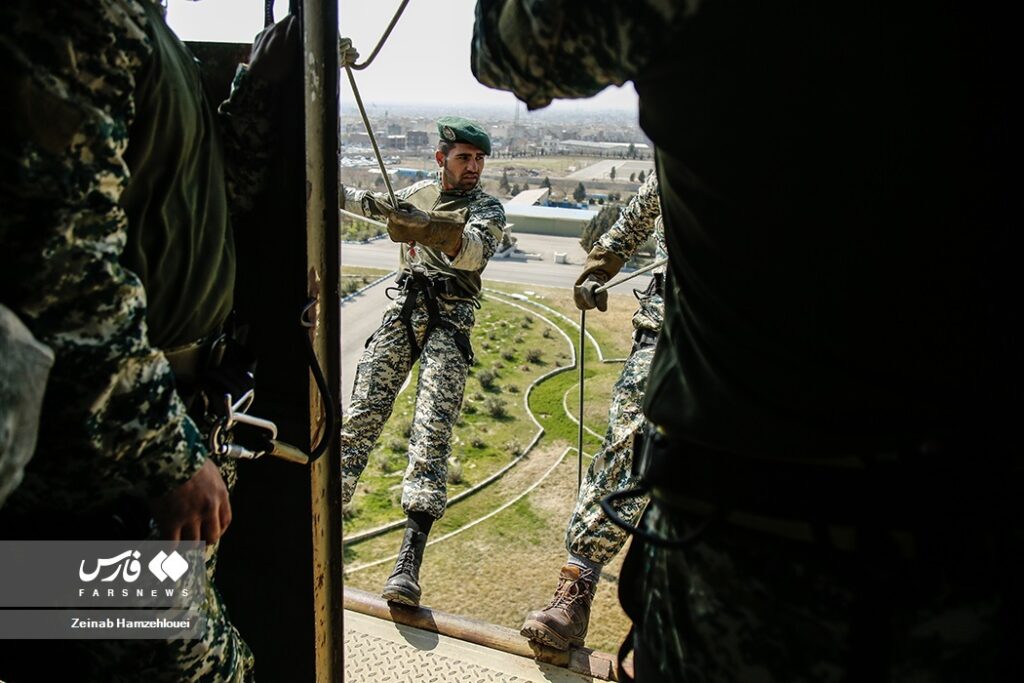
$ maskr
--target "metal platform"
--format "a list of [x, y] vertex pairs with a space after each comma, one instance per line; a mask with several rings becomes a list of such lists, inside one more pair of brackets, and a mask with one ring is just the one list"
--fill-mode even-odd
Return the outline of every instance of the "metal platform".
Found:
[[578, 683], [613, 680], [613, 665], [611, 656], [582, 649], [561, 653], [531, 645], [517, 633], [508, 629], [426, 609], [410, 609], [391, 606], [375, 596], [346, 588], [344, 620], [345, 632], [345, 683], [394, 683], [417, 682]]

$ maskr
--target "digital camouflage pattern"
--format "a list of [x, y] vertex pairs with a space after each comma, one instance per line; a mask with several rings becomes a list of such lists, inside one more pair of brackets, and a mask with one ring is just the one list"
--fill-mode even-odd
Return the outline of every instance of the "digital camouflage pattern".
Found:
[[[654, 347], [650, 345], [633, 350], [625, 362], [623, 369], [613, 388], [608, 417], [608, 427], [601, 447], [591, 463], [581, 487], [566, 532], [566, 549], [573, 555], [604, 565], [611, 561], [628, 539], [628, 534], [608, 520], [599, 503], [602, 498], [616, 491], [636, 488], [641, 482], [631, 474], [634, 436], [642, 429], [645, 419], [642, 410], [643, 393], [649, 373]], [[636, 522], [646, 502], [644, 496], [621, 501], [615, 508], [622, 518], [631, 524]]]
[[611, 84], [621, 85], [635, 77], [656, 55], [667, 39], [675, 33], [680, 22], [695, 11], [700, 4], [699, 0], [641, 0], [625, 3], [614, 0], [478, 0], [472, 47], [471, 65], [475, 76], [483, 84], [512, 92], [532, 110], [547, 106], [554, 98], [576, 98], [592, 96]]
[[[418, 344], [422, 346], [415, 409], [409, 440], [409, 462], [403, 481], [402, 507], [407, 512], [425, 512], [435, 518], [443, 516], [446, 506], [447, 464], [451, 451], [450, 442], [452, 429], [459, 416], [468, 369], [467, 361], [455, 343], [450, 330], [438, 327], [422, 345], [429, 318], [421, 297], [412, 315], [412, 325]], [[407, 294], [402, 294], [386, 309], [381, 327], [370, 337], [357, 367], [350, 408], [341, 435], [344, 504], [351, 501], [359, 477], [366, 466], [368, 455], [391, 413], [398, 392], [414, 364], [405, 325], [398, 319]], [[475, 322], [474, 305], [467, 301], [443, 301], [439, 302], [442, 319], [450, 322], [468, 337]]]
[[[432, 278], [441, 277], [455, 278], [465, 298], [477, 300], [481, 287], [481, 272], [501, 244], [505, 223], [504, 207], [496, 198], [483, 192], [478, 185], [469, 191], [441, 189], [440, 170], [435, 180], [427, 179], [395, 192], [397, 198], [408, 202], [425, 211], [455, 211], [464, 208], [468, 210], [467, 222], [463, 231], [463, 243], [459, 254], [453, 260], [438, 249], [417, 244], [415, 248], [417, 262], [416, 269]], [[346, 188], [346, 204], [350, 210], [380, 220], [384, 218], [377, 208], [376, 202], [390, 203], [386, 194]], [[410, 271], [413, 265], [409, 257], [409, 245], [399, 244], [400, 268], [404, 271]]]
[[[450, 331], [437, 326], [425, 344], [423, 340], [429, 322], [424, 294], [419, 294], [411, 320], [418, 345], [422, 347], [414, 417], [409, 440], [409, 464], [404, 477], [402, 503], [404, 512], [424, 512], [437, 519], [444, 514], [446, 503], [447, 467], [452, 429], [460, 414], [468, 366]], [[477, 187], [467, 191], [441, 189], [440, 172], [437, 178], [425, 180], [397, 191], [395, 195], [426, 211], [469, 209], [461, 250], [454, 260], [438, 250], [416, 244], [418, 264], [413, 265], [407, 257], [408, 245], [399, 245], [402, 272], [417, 270], [432, 278], [454, 278], [463, 294], [439, 299], [440, 317], [470, 338], [480, 291], [480, 274], [499, 245], [505, 225], [505, 214], [500, 202]], [[351, 501], [359, 477], [366, 466], [368, 455], [393, 409], [397, 393], [413, 365], [413, 351], [399, 314], [408, 294], [402, 294], [385, 312], [381, 326], [370, 338], [357, 367], [350, 409], [341, 433], [344, 504]], [[388, 202], [386, 195], [346, 187], [345, 194], [348, 209], [381, 219], [374, 201]]]
[[[8, 502], [7, 510], [23, 516], [88, 515], [127, 495], [160, 497], [193, 476], [207, 456], [199, 431], [187, 415], [164, 355], [148, 340], [147, 297], [139, 278], [120, 263], [129, 230], [128, 217], [118, 201], [132, 180], [124, 159], [137, 110], [133, 94], [154, 51], [154, 32], [168, 29], [153, 24], [154, 8], [135, 0], [36, 3], [20, 0], [0, 5], [0, 78], [9, 97], [4, 107], [7, 123], [0, 159], [0, 244], [0, 288], [7, 304], [18, 310], [38, 339], [52, 348], [57, 358], [47, 388], [36, 458], [26, 472], [25, 481]], [[137, 643], [132, 658], [146, 650], [167, 680], [242, 681], [251, 676], [253, 657], [228, 620], [212, 583], [204, 608], [209, 630], [205, 639], [185, 645], [173, 642]], [[262, 118], [258, 83], [251, 83], [248, 96], [243, 88], [233, 94], [236, 116], [224, 115], [227, 156], [237, 161], [259, 157], [229, 149], [236, 142], [257, 145], [269, 127], [255, 123]], [[236, 181], [238, 206], [255, 186]], [[252, 179], [260, 174], [235, 167], [228, 176]], [[226, 484], [234, 483], [233, 466], [221, 465]], [[112, 660], [98, 666], [135, 666], [132, 662]], [[235, 85], [249, 81], [240, 73]]]
[[[667, 250], [663, 225], [660, 219], [661, 210], [656, 173], [652, 171], [634, 196], [623, 209], [616, 223], [598, 239], [597, 244], [614, 253], [626, 262], [653, 234], [655, 242], [655, 260], [667, 259]], [[633, 318], [634, 328], [647, 330], [656, 333], [660, 330], [664, 316], [664, 303], [661, 293], [638, 294], [639, 308]], [[666, 268], [665, 264], [655, 269], [652, 273], [664, 275]]]
[[[601, 448], [592, 461], [580, 490], [566, 533], [566, 547], [570, 554], [601, 564], [607, 564], [621, 549], [628, 537], [627, 533], [610, 522], [600, 507], [599, 501], [610, 493], [638, 487], [640, 481], [631, 475], [633, 439], [644, 425], [642, 402], [654, 349], [653, 345], [635, 345], [625, 363], [611, 395], [607, 429]], [[653, 172], [641, 186], [637, 195], [629, 201], [614, 225], [596, 243], [626, 261], [654, 234], [656, 243], [656, 258], [663, 258], [666, 251], [656, 176]], [[653, 292], [638, 294], [639, 306], [633, 318], [634, 329], [657, 333], [661, 327], [664, 305], [660, 293]], [[619, 503], [616, 508], [622, 518], [632, 524], [637, 521], [647, 498], [637, 497]], [[655, 270], [664, 274], [664, 265]]]
[[[952, 542], [962, 553], [940, 552], [904, 560], [845, 552], [822, 552], [820, 545], [796, 541], [780, 543], [778, 538], [724, 522], [712, 524], [685, 550], [659, 549], [636, 538], [622, 575], [630, 574], [630, 587], [621, 597], [626, 612], [639, 627], [637, 643], [651, 647], [636, 656], [643, 658], [645, 678], [696, 683], [755, 680], [765, 683], [839, 683], [852, 680], [921, 683], [1006, 680], [996, 670], [1002, 657], [1010, 657], [1009, 642], [1003, 639], [1004, 654], [998, 652], [1001, 634], [1011, 627], [1001, 619], [999, 552], [1020, 554], [1022, 537], [996, 551], [988, 532], [955, 524], [921, 547], [941, 548]], [[651, 503], [641, 526], [661, 538], [680, 539], [706, 522], [702, 517], [668, 512], [656, 501]], [[881, 662], [856, 661], [857, 645], [851, 616], [866, 611], [864, 626], [886, 651]]]

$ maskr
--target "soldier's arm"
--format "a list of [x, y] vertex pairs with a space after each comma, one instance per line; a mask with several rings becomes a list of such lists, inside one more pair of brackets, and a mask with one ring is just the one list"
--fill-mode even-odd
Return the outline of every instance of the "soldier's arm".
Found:
[[[344, 187], [345, 210], [360, 214], [376, 220], [386, 220], [387, 212], [383, 210], [385, 206], [390, 207], [390, 198], [386, 192], [378, 192]], [[406, 199], [421, 188], [436, 182], [428, 179], [395, 191], [396, 197], [400, 200]]]
[[532, 109], [543, 107], [556, 98], [590, 97], [609, 85], [621, 85], [633, 78], [657, 55], [680, 22], [696, 10], [700, 0], [537, 0], [478, 0], [472, 48], [471, 65], [478, 80], [485, 85], [511, 91]]
[[661, 213], [657, 179], [653, 171], [641, 186], [636, 196], [629, 201], [612, 227], [598, 239], [597, 245], [615, 253], [626, 262], [636, 251], [654, 233], [656, 217]]
[[137, 276], [119, 264], [129, 225], [118, 201], [129, 177], [124, 158], [133, 108], [131, 93], [139, 65], [147, 57], [148, 44], [140, 24], [145, 19], [109, 2], [80, 4], [59, 33], [41, 15], [12, 1], [0, 8], [0, 69], [18, 96], [8, 99], [10, 138], [0, 153], [0, 243], [5, 244], [0, 283], [6, 302], [19, 310], [38, 339], [54, 349], [57, 360], [47, 388], [47, 411], [69, 431], [47, 439], [86, 457], [117, 460], [117, 469], [145, 495], [158, 498], [192, 478], [206, 460], [199, 433], [177, 395], [166, 358], [147, 341], [145, 293]]
[[466, 224], [463, 229], [461, 245], [457, 254], [451, 258], [451, 267], [461, 270], [479, 270], [485, 266], [500, 244], [506, 221], [503, 206], [497, 199], [485, 194], [481, 199], [470, 205]]

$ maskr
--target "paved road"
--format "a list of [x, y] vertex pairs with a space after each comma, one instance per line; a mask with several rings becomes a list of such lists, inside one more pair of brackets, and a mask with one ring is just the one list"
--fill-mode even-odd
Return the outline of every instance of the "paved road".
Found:
[[[541, 259], [493, 259], [484, 272], [484, 280], [495, 280], [541, 286], [571, 288], [579, 274], [585, 255], [577, 240], [573, 238], [518, 234], [518, 247], [527, 252], [540, 254]], [[347, 409], [356, 367], [366, 340], [379, 325], [383, 311], [389, 303], [384, 291], [392, 282], [388, 280], [365, 291], [354, 299], [342, 305], [342, 384], [345, 389], [342, 404]], [[342, 260], [344, 264], [391, 269], [397, 267], [398, 247], [386, 239], [366, 244], [345, 244], [342, 248]], [[647, 286], [650, 277], [643, 275], [623, 287], [642, 289]], [[568, 264], [556, 264], [553, 259], [554, 252], [566, 253]]]

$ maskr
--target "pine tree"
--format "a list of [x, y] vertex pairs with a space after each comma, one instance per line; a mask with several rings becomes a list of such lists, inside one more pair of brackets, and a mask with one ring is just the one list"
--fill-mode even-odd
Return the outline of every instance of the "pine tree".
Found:
[[610, 171], [609, 176], [611, 180], [614, 180], [616, 176], [616, 170], [614, 166], [613, 166]]
[[629, 179], [630, 182], [635, 182], [636, 180], [636, 173], [634, 172], [635, 173], [631, 173]]
[[627, 151], [627, 155], [631, 158], [635, 158], [637, 154], [636, 147], [634, 143], [630, 143]]
[[510, 187], [507, 172], [503, 170], [501, 179], [499, 183], [499, 190], [503, 193], [509, 193]]
[[638, 176], [638, 180], [641, 184], [645, 181], [645, 175], [644, 171], [640, 171]]
[[551, 182], [549, 177], [546, 176], [543, 181], [542, 180], [541, 186], [550, 190], [552, 186]]
[[528, 180], [524, 180], [523, 186], [521, 187], [522, 191], [525, 191], [531, 188], [529, 186]]
[[583, 202], [586, 198], [586, 189], [582, 182], [579, 182], [577, 186], [573, 192], [573, 198], [578, 202]]
[[511, 189], [511, 195], [514, 196], [518, 195], [520, 192], [520, 188], [518, 184], [514, 184]]

